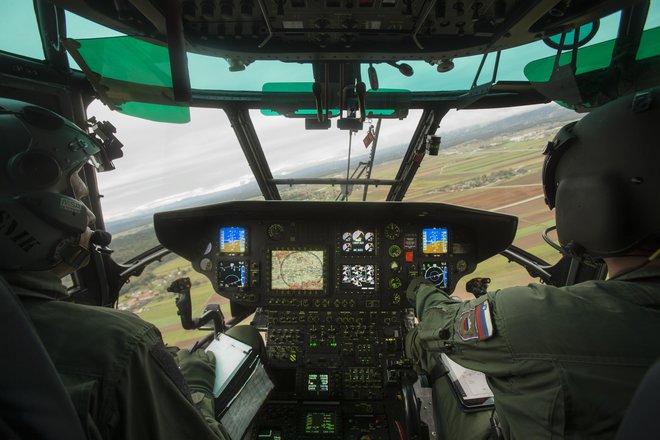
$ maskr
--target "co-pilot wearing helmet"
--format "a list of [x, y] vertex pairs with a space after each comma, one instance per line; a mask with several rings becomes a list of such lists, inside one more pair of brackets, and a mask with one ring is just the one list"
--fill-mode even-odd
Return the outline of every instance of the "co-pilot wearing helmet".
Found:
[[568, 252], [603, 259], [608, 266], [609, 280], [591, 281], [561, 288], [537, 284], [503, 289], [466, 302], [455, 301], [423, 280], [413, 280], [407, 291], [408, 299], [415, 305], [420, 324], [406, 338], [406, 351], [418, 367], [434, 378], [436, 417], [444, 439], [488, 438], [492, 411], [467, 414], [460, 410], [445, 377], [438, 377], [438, 356], [442, 352], [464, 367], [484, 372], [495, 397], [495, 411], [504, 438], [528, 439], [583, 438], [612, 438], [643, 375], [660, 355], [660, 228], [660, 171], [660, 88], [617, 99], [595, 110], [578, 122], [564, 127], [547, 149], [543, 180], [546, 203], [555, 210], [559, 241]]
[[[71, 122], [48, 110], [22, 102], [0, 98], [0, 274], [18, 296], [70, 396], [87, 438], [158, 439], [228, 439], [224, 428], [214, 418], [212, 390], [215, 376], [213, 355], [199, 350], [191, 355], [187, 350], [179, 350], [178, 364], [163, 344], [159, 331], [152, 325], [129, 313], [107, 308], [78, 305], [66, 300], [66, 290], [59, 279], [84, 265], [88, 262], [90, 242], [109, 243], [109, 235], [91, 232], [94, 216], [81, 200], [87, 196], [87, 189], [79, 174], [81, 167], [99, 151], [99, 145]], [[255, 335], [246, 331], [253, 328], [242, 327], [234, 337], [252, 344]], [[19, 426], [8, 426], [17, 438], [31, 437]], [[40, 424], [39, 414], [31, 414], [31, 423]]]

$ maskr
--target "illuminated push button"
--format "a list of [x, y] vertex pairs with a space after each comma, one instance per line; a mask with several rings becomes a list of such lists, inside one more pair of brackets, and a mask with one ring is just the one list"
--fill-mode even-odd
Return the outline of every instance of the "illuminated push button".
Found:
[[406, 251], [405, 254], [405, 261], [408, 262], [413, 262], [413, 251]]

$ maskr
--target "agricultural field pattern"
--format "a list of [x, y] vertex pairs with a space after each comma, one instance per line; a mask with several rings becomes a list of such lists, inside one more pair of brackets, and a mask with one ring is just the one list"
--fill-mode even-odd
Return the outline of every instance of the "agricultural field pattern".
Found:
[[[544, 242], [541, 236], [543, 230], [554, 224], [553, 213], [545, 206], [541, 183], [542, 149], [566, 121], [558, 121], [528, 128], [518, 132], [470, 141], [441, 151], [438, 156], [425, 156], [404, 200], [411, 202], [441, 202], [514, 215], [520, 219], [514, 244], [551, 263], [558, 261], [559, 254]], [[132, 311], [160, 328], [166, 343], [187, 348], [203, 336], [203, 332], [182, 330], [175, 306], [175, 295], [167, 292], [167, 288], [174, 279], [184, 276], [190, 277], [193, 284], [192, 289], [193, 313], [198, 315], [206, 303], [219, 303], [227, 319], [231, 317], [228, 301], [216, 294], [207, 278], [194, 271], [188, 262], [178, 256], [170, 256], [161, 262], [148, 266], [140, 277], [134, 278], [124, 287], [119, 300], [119, 308]], [[509, 286], [525, 284], [539, 281], [530, 277], [526, 270], [502, 256], [495, 256], [479, 265], [476, 271], [460, 281], [453, 295], [465, 300], [472, 296], [464, 290], [465, 282], [474, 277], [489, 277], [492, 281], [489, 291]], [[336, 200], [340, 187], [301, 186], [280, 190], [284, 200]], [[137, 236], [154, 235], [149, 224], [115, 234], [113, 244], [118, 250], [121, 243], [135, 242]], [[399, 166], [399, 160], [375, 164], [371, 177], [375, 179], [394, 179]], [[386, 197], [389, 187], [369, 187], [367, 200], [382, 201]], [[348, 201], [362, 200], [363, 187], [355, 186]], [[326, 177], [343, 177], [339, 174]]]

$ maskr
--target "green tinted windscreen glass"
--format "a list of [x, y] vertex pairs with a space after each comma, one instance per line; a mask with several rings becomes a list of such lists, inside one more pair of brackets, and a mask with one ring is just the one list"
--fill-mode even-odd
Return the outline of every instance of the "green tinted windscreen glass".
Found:
[[[576, 69], [576, 76], [608, 67], [612, 60], [612, 55], [615, 44], [615, 40], [611, 40], [600, 43], [579, 49], [577, 58]], [[525, 75], [530, 82], [546, 82], [550, 80], [555, 61], [555, 56], [552, 56], [534, 61], [525, 66], [524, 71]], [[655, 28], [644, 31], [636, 57], [637, 60], [648, 58], [660, 55], [660, 28]], [[569, 51], [561, 53], [559, 64], [561, 66], [571, 63], [572, 53]]]
[[[399, 117], [396, 108], [370, 108], [369, 105], [375, 95], [386, 93], [400, 96], [401, 100], [408, 100], [410, 92], [408, 90], [394, 89], [380, 89], [377, 91], [369, 90], [366, 95], [367, 113], [367, 117]], [[313, 83], [309, 82], [291, 83], [293, 82], [279, 82], [277, 83], [264, 83], [262, 90], [265, 93], [313, 93]], [[317, 115], [317, 110], [314, 108], [295, 108], [288, 111], [279, 111], [275, 109], [262, 109], [261, 113], [266, 116], [308, 116]], [[337, 117], [340, 113], [338, 107], [329, 109], [329, 117]], [[400, 105], [399, 107], [407, 108], [407, 105]], [[395, 101], [397, 98], [389, 98]]]
[[[185, 123], [190, 121], [190, 113], [188, 108], [179, 106], [160, 103], [150, 103], [134, 101], [126, 101], [117, 97], [127, 95], [120, 90], [131, 83], [149, 87], [164, 89], [160, 95], [164, 98], [172, 96], [172, 80], [170, 70], [169, 55], [166, 48], [152, 44], [130, 37], [99, 38], [74, 40], [77, 46], [77, 52], [85, 65], [92, 72], [100, 76], [99, 82], [106, 90], [107, 95], [122, 113], [154, 121], [174, 123]], [[174, 103], [172, 98], [164, 100]]]
[[[575, 29], [568, 32], [564, 38], [563, 45], [566, 47], [574, 45], [575, 39], [577, 34], [577, 41], [578, 45], [582, 45], [586, 43], [591, 38], [594, 36], [598, 29], [598, 25], [595, 23], [589, 23], [580, 27], [576, 31]], [[557, 34], [548, 38], [553, 43], [557, 45], [562, 44], [562, 34]]]

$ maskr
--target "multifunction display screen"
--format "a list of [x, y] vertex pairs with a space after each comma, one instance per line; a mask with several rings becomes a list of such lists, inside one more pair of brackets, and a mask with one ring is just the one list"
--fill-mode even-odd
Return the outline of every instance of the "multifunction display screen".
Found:
[[245, 261], [229, 262], [220, 261], [218, 267], [218, 288], [242, 288], [246, 286], [247, 282], [247, 265]]
[[306, 413], [305, 417], [304, 434], [335, 434], [336, 428], [337, 416], [335, 412], [321, 411], [311, 411]]
[[425, 254], [444, 254], [448, 252], [448, 232], [447, 228], [424, 228], [422, 231], [422, 252]]
[[320, 291], [324, 289], [324, 261], [325, 255], [323, 250], [271, 250], [271, 290], [282, 291]]
[[219, 244], [221, 253], [232, 253], [241, 254], [246, 252], [246, 247], [247, 233], [245, 228], [241, 227], [221, 227], [219, 231]]
[[376, 267], [372, 264], [343, 264], [341, 267], [341, 279], [340, 286], [342, 290], [374, 291], [376, 287]]
[[309, 373], [307, 377], [307, 391], [309, 395], [316, 396], [327, 396], [330, 392], [330, 377], [328, 374], [318, 373]]
[[341, 235], [341, 249], [343, 254], [352, 255], [375, 255], [375, 232], [371, 230], [356, 229], [343, 232]]
[[425, 279], [426, 279], [432, 283], [437, 287], [442, 288], [446, 288], [448, 285], [448, 267], [446, 262], [427, 262], [422, 264], [422, 273]]

